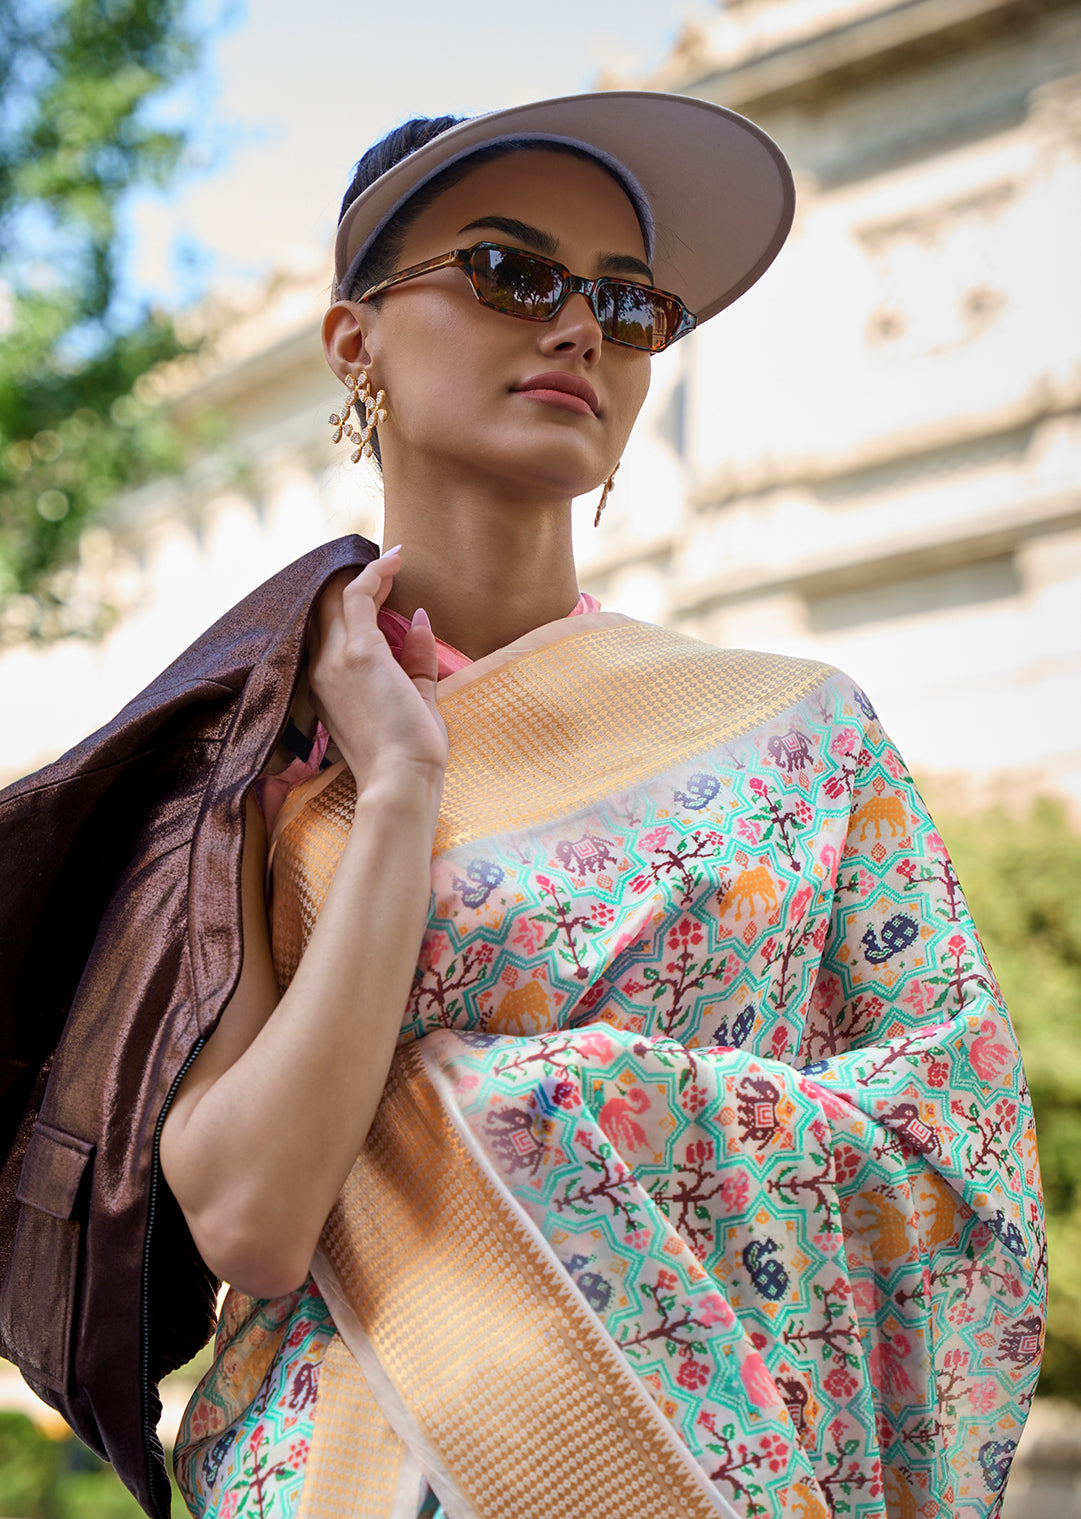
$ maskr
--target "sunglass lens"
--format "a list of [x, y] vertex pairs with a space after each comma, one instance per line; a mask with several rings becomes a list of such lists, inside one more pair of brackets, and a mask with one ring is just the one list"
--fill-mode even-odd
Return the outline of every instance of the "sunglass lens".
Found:
[[666, 346], [679, 323], [678, 305], [660, 292], [620, 281], [604, 281], [598, 291], [598, 317], [604, 333], [617, 342], [649, 351], [658, 351]]
[[546, 320], [553, 313], [562, 289], [562, 279], [558, 270], [543, 260], [496, 247], [482, 247], [475, 250], [471, 260], [475, 287], [482, 300], [499, 311], [532, 320]]

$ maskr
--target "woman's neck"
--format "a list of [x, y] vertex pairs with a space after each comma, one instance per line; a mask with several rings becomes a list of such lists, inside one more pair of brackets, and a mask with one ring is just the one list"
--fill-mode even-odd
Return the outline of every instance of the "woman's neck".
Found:
[[473, 660], [481, 657], [544, 624], [570, 614], [579, 596], [572, 549], [570, 503], [509, 502], [505, 496], [448, 490], [423, 500], [411, 493], [405, 506], [392, 488], [387, 491], [384, 545], [402, 542], [402, 565], [386, 605], [409, 618], [420, 605], [429, 613], [435, 635]]

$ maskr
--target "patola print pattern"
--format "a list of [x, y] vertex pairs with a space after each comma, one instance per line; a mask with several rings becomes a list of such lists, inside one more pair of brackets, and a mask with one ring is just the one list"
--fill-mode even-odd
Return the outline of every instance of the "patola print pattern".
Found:
[[[814, 689], [748, 736], [703, 751], [576, 814], [447, 849], [433, 864], [433, 908], [402, 1033], [433, 1051], [449, 1101], [503, 1186], [524, 1210], [716, 1489], [741, 1515], [975, 1519], [995, 1512], [1039, 1368], [1045, 1277], [1034, 1132], [1013, 1033], [943, 843], [865, 697], [844, 678], [824, 671]], [[278, 1350], [258, 1393], [239, 1396], [219, 1362], [190, 1409], [179, 1473], [197, 1511], [225, 1518], [291, 1514], [314, 1402], [304, 1394], [328, 1327], [311, 1286], [278, 1315]], [[243, 1361], [245, 1335], [234, 1326], [229, 1353]]]

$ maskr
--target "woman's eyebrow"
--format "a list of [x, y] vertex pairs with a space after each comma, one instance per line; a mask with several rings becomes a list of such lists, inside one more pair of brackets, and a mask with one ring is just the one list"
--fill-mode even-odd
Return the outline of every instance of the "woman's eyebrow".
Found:
[[[461, 228], [460, 233], [487, 228], [503, 232], [550, 258], [556, 258], [559, 250], [558, 240], [550, 233], [517, 219], [498, 215], [490, 215], [475, 219]], [[608, 274], [636, 274], [652, 282], [653, 275], [649, 265], [634, 256], [615, 252], [601, 254], [597, 261], [599, 271]]]

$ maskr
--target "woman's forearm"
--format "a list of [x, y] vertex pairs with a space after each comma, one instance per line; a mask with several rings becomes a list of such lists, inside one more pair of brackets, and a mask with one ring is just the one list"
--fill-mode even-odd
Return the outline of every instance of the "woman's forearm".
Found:
[[257, 1296], [275, 1296], [302, 1281], [323, 1224], [368, 1132], [388, 1074], [429, 908], [431, 846], [439, 803], [439, 776], [409, 772], [367, 788], [358, 799], [353, 827], [296, 974], [277, 1002], [263, 907], [260, 850], [245, 850], [244, 909], [244, 973], [225, 1015], [217, 1049], [202, 1052], [209, 1057], [163, 1133], [162, 1162], [204, 1258], [216, 1273]]

